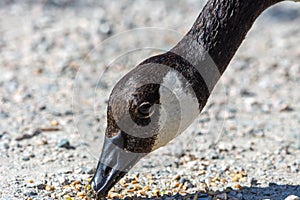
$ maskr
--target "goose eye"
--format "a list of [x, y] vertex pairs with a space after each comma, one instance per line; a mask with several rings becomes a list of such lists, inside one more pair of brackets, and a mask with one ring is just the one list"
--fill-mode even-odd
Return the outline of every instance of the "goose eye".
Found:
[[143, 118], [145, 118], [150, 117], [153, 113], [153, 109], [152, 104], [149, 103], [149, 102], [146, 102], [142, 103], [142, 104], [138, 106], [137, 111], [137, 113], [138, 117]]

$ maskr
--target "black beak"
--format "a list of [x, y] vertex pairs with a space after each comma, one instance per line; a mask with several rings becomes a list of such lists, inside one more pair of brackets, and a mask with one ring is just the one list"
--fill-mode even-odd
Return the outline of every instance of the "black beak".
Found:
[[97, 192], [97, 196], [98, 198], [105, 197], [108, 193], [111, 188], [127, 173], [125, 172], [114, 169], [99, 162], [97, 168], [96, 172], [92, 180], [91, 181], [91, 185], [93, 189]]
[[111, 138], [105, 137], [104, 145], [96, 171], [90, 183], [92, 187], [97, 193], [97, 198], [105, 197], [108, 193], [111, 188], [146, 154], [142, 153], [135, 153], [127, 151], [123, 149], [123, 138], [121, 132], [118, 135]]

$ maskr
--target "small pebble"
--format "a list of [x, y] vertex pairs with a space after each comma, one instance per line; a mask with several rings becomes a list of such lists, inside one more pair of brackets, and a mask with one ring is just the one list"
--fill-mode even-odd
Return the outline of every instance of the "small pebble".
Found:
[[21, 159], [24, 161], [29, 161], [30, 159], [30, 157], [29, 156], [25, 156]]
[[61, 139], [57, 145], [57, 147], [61, 148], [70, 149], [75, 149], [75, 147], [71, 146], [69, 140], [65, 139], [62, 139], [62, 141]]
[[38, 195], [38, 193], [34, 191], [29, 191], [31, 192], [26, 192], [26, 196], [29, 196], [30, 197]]
[[56, 120], [52, 120], [51, 123], [52, 126], [58, 126], [59, 124], [60, 123]]

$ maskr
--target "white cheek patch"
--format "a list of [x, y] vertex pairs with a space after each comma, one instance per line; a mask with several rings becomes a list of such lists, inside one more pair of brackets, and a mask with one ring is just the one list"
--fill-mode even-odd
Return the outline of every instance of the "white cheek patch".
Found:
[[165, 145], [185, 130], [194, 120], [198, 116], [199, 112], [199, 104], [195, 94], [191, 86], [185, 86], [187, 81], [179, 72], [173, 70], [168, 72], [164, 78], [159, 90], [161, 108], [160, 112], [159, 125], [159, 133], [156, 140], [153, 150]]

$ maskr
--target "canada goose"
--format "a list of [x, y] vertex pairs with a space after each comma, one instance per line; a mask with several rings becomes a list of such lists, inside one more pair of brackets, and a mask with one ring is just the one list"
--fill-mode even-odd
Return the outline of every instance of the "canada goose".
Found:
[[98, 197], [105, 197], [108, 192], [142, 157], [160, 147], [165, 145], [188, 127], [202, 110], [206, 103], [213, 88], [223, 73], [257, 17], [267, 8], [284, 0], [209, 0], [198, 17], [190, 30], [176, 46], [166, 53], [148, 58], [124, 76], [115, 86], [110, 95], [107, 111], [107, 125], [106, 134], [101, 156], [95, 174], [91, 181], [91, 186], [97, 193]]

